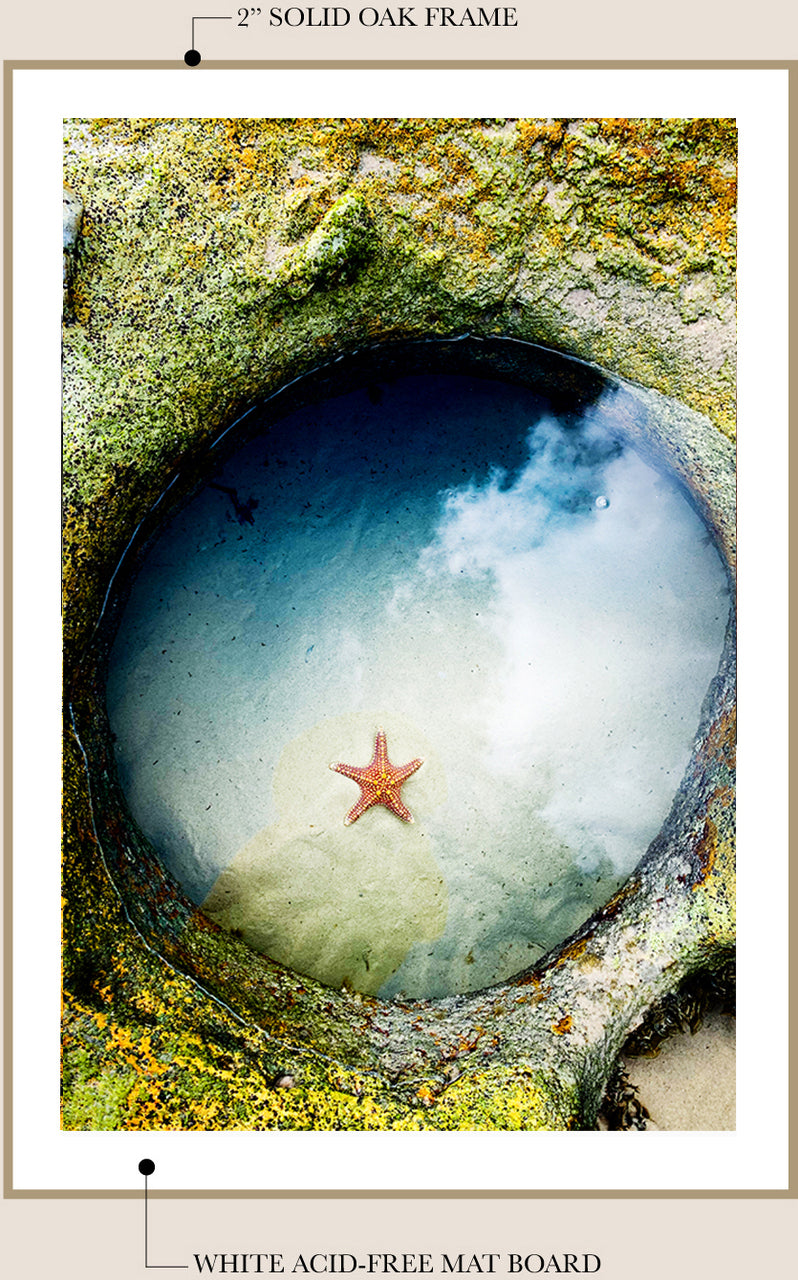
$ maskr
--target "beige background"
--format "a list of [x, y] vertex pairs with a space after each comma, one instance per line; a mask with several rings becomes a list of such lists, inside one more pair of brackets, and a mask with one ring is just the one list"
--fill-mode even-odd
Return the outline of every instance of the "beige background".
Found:
[[[298, 1252], [371, 1251], [597, 1253], [602, 1259], [601, 1276], [611, 1280], [658, 1280], [667, 1276], [747, 1278], [789, 1273], [798, 1218], [797, 1202], [778, 1198], [495, 1200], [161, 1200], [150, 1196], [150, 1261], [157, 1263], [187, 1263], [194, 1252], [277, 1251], [292, 1259]], [[197, 44], [206, 62], [219, 59], [372, 59], [697, 60], [798, 58], [798, 11], [786, 0], [743, 5], [714, 0], [672, 0], [665, 10], [626, 1], [600, 5], [572, 0], [566, 17], [562, 6], [519, 1], [519, 29], [483, 32], [365, 31], [353, 25], [339, 32], [270, 32], [265, 25], [245, 32], [233, 30], [234, 23], [198, 24]], [[37, 1279], [123, 1280], [144, 1275], [142, 1182], [134, 1166], [147, 1153], [146, 1135], [139, 1143], [131, 1134], [131, 1187], [136, 1199], [4, 1199], [0, 1204], [2, 1272]], [[110, 5], [107, 0], [81, 0], [72, 5], [43, 0], [33, 8], [19, 3], [5, 7], [1, 40], [4, 60], [145, 60], [179, 63], [189, 45], [191, 13], [235, 13], [238, 5], [139, 0], [133, 5]], [[545, 1149], [530, 1135], [529, 1158], [545, 1160]], [[763, 1123], [784, 1123], [764, 1110]]]
[[[560, 1251], [597, 1253], [603, 1261], [598, 1280], [706, 1280], [788, 1276], [795, 1249], [787, 1242], [788, 1220], [795, 1221], [795, 1205], [768, 1201], [480, 1201], [232, 1201], [150, 1200], [150, 1261], [156, 1263], [192, 1263], [189, 1272], [153, 1271], [153, 1276], [198, 1276], [192, 1253], [231, 1251], [282, 1252], [291, 1266], [296, 1253], [393, 1251], [522, 1253]], [[4, 1255], [8, 1275], [33, 1280], [140, 1280], [146, 1274], [143, 1265], [143, 1209], [140, 1201], [26, 1201], [3, 1204]], [[496, 1278], [507, 1275], [497, 1267]]]
[[[784, 59], [798, 55], [798, 17], [791, 0], [759, 0], [756, 4], [734, 0], [669, 0], [667, 7], [649, 6], [629, 0], [610, 0], [602, 5], [589, 0], [572, 0], [567, 7], [535, 0], [517, 0], [519, 24], [516, 30], [499, 31], [379, 29], [371, 33], [352, 22], [341, 30], [269, 29], [264, 23], [236, 32], [235, 22], [197, 23], [197, 43], [205, 59], [344, 59], [456, 59], [659, 60]], [[21, 59], [181, 60], [189, 44], [192, 14], [235, 14], [243, 1], [149, 0], [111, 4], [106, 0], [78, 0], [72, 5], [43, 0], [35, 6], [12, 2], [4, 6], [2, 32], [3, 58]], [[363, 0], [337, 0], [354, 13], [364, 7]], [[384, 11], [388, 0], [376, 0], [372, 6]], [[265, 14], [274, 0], [260, 0]], [[447, 1], [455, 10], [467, 7]]]

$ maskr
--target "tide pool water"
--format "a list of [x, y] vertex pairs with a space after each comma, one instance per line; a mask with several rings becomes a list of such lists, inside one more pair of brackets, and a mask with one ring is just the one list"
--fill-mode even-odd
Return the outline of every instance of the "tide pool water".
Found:
[[[611, 395], [561, 422], [527, 389], [476, 378], [414, 375], [296, 412], [235, 453], [190, 504], [166, 523], [134, 584], [112, 651], [106, 695], [119, 774], [132, 813], [171, 871], [209, 915], [276, 960], [330, 983], [388, 995], [436, 995], [478, 988], [522, 969], [572, 932], [622, 884], [663, 822], [687, 762], [704, 695], [718, 664], [729, 607], [726, 575], [706, 530], [680, 490], [613, 435]], [[392, 763], [425, 762], [401, 787], [413, 824], [376, 805], [347, 827], [343, 820], [360, 795], [357, 782], [329, 769], [331, 762], [367, 765], [382, 727]]]

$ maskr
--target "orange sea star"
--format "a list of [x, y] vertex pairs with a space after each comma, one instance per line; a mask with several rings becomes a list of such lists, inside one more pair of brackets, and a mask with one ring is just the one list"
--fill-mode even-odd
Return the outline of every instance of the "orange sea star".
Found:
[[392, 765], [388, 757], [385, 731], [378, 729], [372, 761], [366, 766], [360, 767], [339, 763], [330, 764], [330, 768], [356, 781], [362, 790], [360, 798], [343, 820], [345, 825], [353, 824], [366, 810], [375, 805], [382, 805], [406, 822], [412, 823], [414, 819], [400, 798], [401, 785], [424, 763], [420, 758], [401, 766]]

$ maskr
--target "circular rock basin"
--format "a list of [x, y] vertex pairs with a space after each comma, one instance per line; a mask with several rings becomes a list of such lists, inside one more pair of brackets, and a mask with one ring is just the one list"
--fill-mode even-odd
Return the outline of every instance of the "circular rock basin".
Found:
[[[705, 695], [721, 658], [730, 609], [725, 562], [690, 493], [639, 424], [648, 414], [629, 391], [569, 362], [553, 361], [523, 385], [472, 371], [403, 373], [401, 362], [353, 366], [250, 414], [226, 439], [138, 555], [135, 576], [108, 616], [119, 625], [109, 657], [106, 696], [119, 780], [133, 819], [191, 902], [255, 950], [324, 983], [388, 997], [442, 997], [504, 982], [555, 950], [619, 891], [664, 823], [689, 761]], [[367, 766], [382, 729], [392, 764], [423, 760], [400, 789], [412, 823], [379, 802], [345, 824], [359, 793], [357, 782], [329, 765]]]

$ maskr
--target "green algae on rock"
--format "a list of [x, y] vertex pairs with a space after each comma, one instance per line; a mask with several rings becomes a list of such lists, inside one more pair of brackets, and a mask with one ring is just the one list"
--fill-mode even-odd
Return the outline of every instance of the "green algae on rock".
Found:
[[[626, 888], [570, 941], [533, 970], [475, 997], [403, 1005], [325, 988], [253, 953], [183, 901], [118, 801], [104, 718], [102, 629], [118, 564], [136, 530], [141, 541], [168, 503], [193, 491], [198, 457], [252, 407], [311, 370], [364, 348], [471, 333], [488, 361], [503, 359], [491, 335], [557, 349], [643, 388], [640, 402], [665, 425], [628, 428], [687, 483], [733, 574], [734, 274], [735, 134], [730, 121], [97, 120], [66, 122], [65, 178], [84, 215], [69, 250], [69, 315], [64, 330], [64, 616], [66, 689], [80, 734], [68, 722], [65, 740], [64, 969], [65, 982], [64, 1125], [77, 1128], [565, 1128], [591, 1125], [620, 1046], [651, 1005], [692, 972], [723, 965], [734, 942], [733, 834], [734, 634], [708, 698], [694, 756], [668, 822]], [[147, 889], [138, 916], [108, 871], [111, 849]]]

